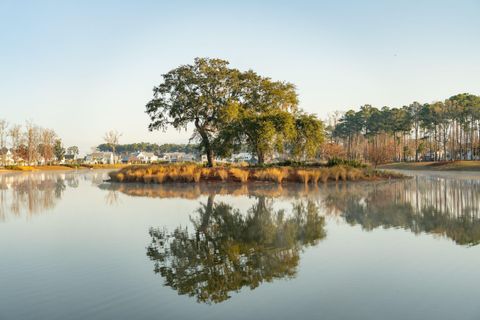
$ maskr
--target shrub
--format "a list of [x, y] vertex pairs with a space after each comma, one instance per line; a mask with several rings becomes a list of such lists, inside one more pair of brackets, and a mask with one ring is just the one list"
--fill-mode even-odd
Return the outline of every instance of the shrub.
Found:
[[327, 167], [342, 166], [340, 165], [347, 166], [357, 168], [365, 168], [366, 166], [365, 164], [360, 161], [356, 160], [352, 160], [337, 158], [331, 158], [333, 159], [329, 159], [327, 163]]

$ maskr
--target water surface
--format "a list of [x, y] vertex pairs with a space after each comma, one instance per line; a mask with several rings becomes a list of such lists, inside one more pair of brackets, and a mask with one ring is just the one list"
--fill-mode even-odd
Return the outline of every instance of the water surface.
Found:
[[464, 174], [412, 172], [413, 178], [406, 180], [328, 184], [319, 186], [254, 184], [250, 185], [146, 185], [105, 183], [107, 171], [71, 171], [0, 175], [0, 319], [320, 319], [479, 319], [480, 309], [477, 298], [480, 294], [480, 175], [473, 173]]

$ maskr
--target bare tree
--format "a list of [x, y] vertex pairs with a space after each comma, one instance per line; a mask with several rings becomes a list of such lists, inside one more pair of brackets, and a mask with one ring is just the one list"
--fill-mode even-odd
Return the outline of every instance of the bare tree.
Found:
[[0, 146], [1, 164], [5, 166], [6, 164], [6, 157], [8, 149], [6, 144], [7, 140], [8, 133], [7, 129], [8, 127], [8, 123], [5, 119], [0, 119]]
[[32, 164], [36, 162], [38, 159], [38, 150], [40, 139], [40, 131], [39, 127], [35, 125], [31, 122], [27, 122], [26, 125], [25, 138], [26, 150], [27, 148], [26, 160], [28, 164]]
[[104, 141], [111, 147], [113, 154], [113, 162], [115, 163], [116, 146], [119, 144], [119, 139], [123, 135], [115, 130], [111, 130], [107, 132], [106, 132], [104, 136]]
[[13, 160], [16, 164], [17, 163], [20, 157], [19, 151], [20, 147], [23, 143], [23, 139], [21, 129], [21, 125], [14, 125], [10, 128], [9, 133], [9, 135], [11, 143], [12, 154]]
[[45, 164], [50, 163], [54, 155], [54, 148], [56, 137], [57, 137], [55, 131], [51, 129], [41, 129], [39, 151], [45, 162]]

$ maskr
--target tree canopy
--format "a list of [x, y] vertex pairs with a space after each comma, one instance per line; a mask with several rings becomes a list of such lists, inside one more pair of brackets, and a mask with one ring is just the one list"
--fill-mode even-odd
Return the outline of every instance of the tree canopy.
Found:
[[[145, 108], [151, 119], [149, 130], [159, 129], [164, 130], [169, 126], [179, 129], [186, 129], [189, 124], [194, 124], [194, 132], [192, 139], [198, 140], [201, 151], [207, 155], [209, 166], [213, 165], [215, 155], [228, 155], [243, 146], [257, 156], [258, 163], [262, 163], [275, 152], [283, 152], [284, 148], [298, 137], [297, 129], [317, 128], [314, 137], [323, 139], [323, 125], [317, 118], [314, 126], [298, 126], [297, 116], [306, 121], [305, 115], [298, 109], [298, 99], [295, 86], [289, 82], [275, 81], [267, 77], [263, 77], [251, 70], [244, 72], [229, 67], [228, 61], [218, 59], [196, 58], [193, 65], [183, 65], [163, 75], [163, 82], [154, 88], [154, 97]], [[306, 140], [307, 136], [303, 131], [300, 146], [309, 147], [308, 153], [296, 149], [297, 154], [312, 155], [318, 145]], [[314, 120], [314, 116], [310, 114], [310, 120]]]

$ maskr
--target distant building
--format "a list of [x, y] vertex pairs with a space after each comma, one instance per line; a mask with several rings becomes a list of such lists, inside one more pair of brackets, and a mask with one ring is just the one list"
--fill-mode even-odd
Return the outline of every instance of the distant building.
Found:
[[75, 154], [65, 154], [63, 160], [62, 159], [61, 163], [72, 163], [76, 161], [76, 158]]
[[93, 152], [93, 153], [86, 156], [85, 159], [85, 163], [90, 164], [111, 164], [115, 163], [116, 157], [112, 152]]
[[153, 153], [140, 151], [142, 152], [135, 152], [130, 154], [126, 154], [122, 156], [122, 163], [153, 163], [158, 161], [159, 159], [160, 158]]
[[191, 153], [177, 152], [172, 152], [170, 153], [166, 153], [162, 154], [159, 158], [159, 160], [173, 163], [178, 162], [194, 162], [198, 161], [198, 159], [197, 155]]
[[13, 155], [11, 151], [5, 148], [4, 150], [0, 150], [0, 164], [3, 164], [3, 161], [5, 161], [5, 165], [11, 165], [15, 164], [15, 162], [13, 158]]
[[231, 162], [255, 162], [255, 158], [254, 157], [251, 153], [245, 152], [240, 152], [242, 153], [233, 154], [231, 158]]

